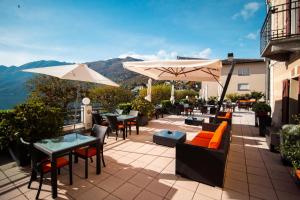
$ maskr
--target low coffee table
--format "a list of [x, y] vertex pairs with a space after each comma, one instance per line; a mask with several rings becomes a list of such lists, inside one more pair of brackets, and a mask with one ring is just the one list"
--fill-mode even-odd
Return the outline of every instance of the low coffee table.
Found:
[[185, 124], [190, 125], [199, 126], [203, 124], [204, 122], [204, 118], [197, 118], [193, 117], [189, 117], [185, 119]]
[[160, 130], [162, 131], [156, 132], [153, 136], [153, 141], [154, 143], [170, 147], [175, 147], [176, 145], [176, 143], [184, 143], [186, 140], [186, 133], [178, 131]]

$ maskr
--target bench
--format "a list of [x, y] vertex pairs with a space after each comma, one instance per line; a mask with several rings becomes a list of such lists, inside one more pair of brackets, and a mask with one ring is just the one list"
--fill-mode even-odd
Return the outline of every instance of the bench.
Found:
[[202, 126], [202, 130], [195, 136], [191, 142], [176, 144], [176, 174], [180, 175], [187, 178], [203, 183], [214, 186], [223, 187], [224, 174], [226, 163], [230, 142], [230, 130], [227, 122], [224, 121], [220, 124], [208, 124], [204, 123]]
[[[229, 126], [231, 127], [232, 123], [232, 112], [219, 112], [217, 117], [216, 119], [216, 123], [221, 123], [223, 121], [227, 121]], [[210, 117], [209, 120], [210, 124], [211, 123], [215, 120], [215, 117]]]

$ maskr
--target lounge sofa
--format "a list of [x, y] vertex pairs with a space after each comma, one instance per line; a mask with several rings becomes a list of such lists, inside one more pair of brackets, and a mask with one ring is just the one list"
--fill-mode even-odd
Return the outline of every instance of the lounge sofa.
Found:
[[[227, 121], [229, 126], [231, 127], [232, 123], [232, 112], [219, 112], [217, 117], [216, 119], [216, 123], [221, 123], [223, 121]], [[214, 122], [215, 118], [216, 117], [210, 117], [209, 120], [210, 123]]]
[[209, 185], [223, 187], [224, 174], [226, 163], [228, 151], [230, 144], [230, 130], [227, 122], [224, 121], [220, 124], [208, 124], [204, 123], [202, 126], [202, 130], [195, 136], [191, 142], [181, 143], [176, 144], [176, 173], [182, 176], [199, 182], [204, 183]]

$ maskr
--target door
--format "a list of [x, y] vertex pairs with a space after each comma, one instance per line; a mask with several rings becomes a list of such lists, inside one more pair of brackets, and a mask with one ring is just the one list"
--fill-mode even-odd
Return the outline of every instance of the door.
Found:
[[282, 123], [285, 124], [289, 123], [289, 96], [290, 84], [290, 80], [287, 79], [283, 81], [282, 99]]

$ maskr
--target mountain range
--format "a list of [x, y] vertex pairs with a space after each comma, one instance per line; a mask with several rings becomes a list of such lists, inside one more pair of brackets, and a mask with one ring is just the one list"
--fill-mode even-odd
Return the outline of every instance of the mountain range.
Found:
[[[42, 60], [40, 61], [31, 62], [20, 66], [12, 66], [8, 67], [6, 66], [0, 65], [0, 109], [8, 109], [12, 108], [17, 104], [22, 102], [27, 98], [28, 92], [26, 89], [26, 81], [31, 78], [32, 78], [34, 74], [22, 72], [22, 70], [32, 68], [54, 66], [73, 64], [71, 63], [63, 62], [52, 60]], [[122, 62], [131, 61], [139, 61], [141, 60], [130, 57], [124, 58], [116, 58], [107, 60], [91, 62], [86, 63], [88, 66], [101, 74], [105, 76], [127, 88], [131, 88], [142, 83], [147, 83], [147, 77], [138, 74], [127, 70], [122, 67]]]

